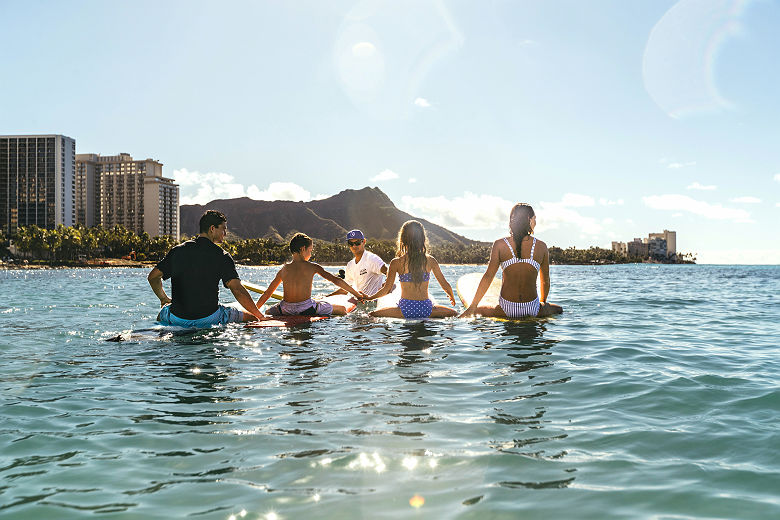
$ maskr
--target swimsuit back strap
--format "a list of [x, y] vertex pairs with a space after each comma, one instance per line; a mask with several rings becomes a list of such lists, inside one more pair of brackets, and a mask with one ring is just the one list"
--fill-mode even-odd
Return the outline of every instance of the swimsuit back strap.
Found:
[[533, 238], [532, 247], [530, 253], [530, 259], [533, 260], [535, 246], [536, 242], [536, 238], [534, 236]]
[[512, 247], [506, 237], [502, 239], [504, 240], [504, 241], [509, 248], [511, 253], [512, 253], [512, 258], [516, 258], [515, 252], [514, 251]]

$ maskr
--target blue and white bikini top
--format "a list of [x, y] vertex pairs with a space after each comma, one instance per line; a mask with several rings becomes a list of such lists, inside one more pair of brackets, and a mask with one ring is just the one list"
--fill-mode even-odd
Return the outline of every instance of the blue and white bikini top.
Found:
[[536, 237], [533, 237], [533, 241], [531, 249], [529, 258], [518, 258], [515, 253], [507, 238], [503, 239], [509, 248], [512, 253], [512, 257], [508, 259], [500, 264], [502, 269], [504, 270], [509, 266], [518, 263], [527, 263], [534, 267], [538, 272], [540, 268], [540, 264], [536, 261], [533, 258], [536, 241]]
[[[404, 273], [399, 275], [399, 281], [402, 282], [412, 282], [412, 277], [411, 273]], [[430, 277], [430, 274], [431, 273], [427, 272], [423, 274], [422, 281], [429, 281]]]

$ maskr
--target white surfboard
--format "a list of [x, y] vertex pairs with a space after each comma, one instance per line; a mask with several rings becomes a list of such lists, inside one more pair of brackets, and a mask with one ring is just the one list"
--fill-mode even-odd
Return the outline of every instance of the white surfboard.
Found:
[[[462, 276], [458, 279], [456, 287], [459, 298], [465, 307], [469, 307], [473, 300], [480, 282], [484, 273], [471, 273]], [[478, 306], [497, 306], [501, 292], [502, 280], [498, 278], [494, 278], [486, 293], [480, 301]]]

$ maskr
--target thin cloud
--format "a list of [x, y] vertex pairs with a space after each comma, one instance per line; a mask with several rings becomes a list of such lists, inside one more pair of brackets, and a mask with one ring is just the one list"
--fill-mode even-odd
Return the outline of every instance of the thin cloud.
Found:
[[671, 162], [667, 164], [667, 168], [672, 169], [678, 169], [692, 166], [696, 165], [696, 161], [690, 161], [688, 162]]
[[749, 223], [753, 222], [748, 212], [742, 209], [738, 209], [726, 208], [719, 204], [711, 204], [703, 201], [699, 201], [685, 195], [671, 194], [643, 197], [643, 202], [647, 206], [654, 209], [671, 211], [675, 212], [680, 211], [692, 213], [709, 219], [718, 220], [732, 220], [743, 223]]
[[419, 107], [423, 108], [427, 108], [431, 107], [431, 105], [428, 100], [425, 99], [425, 98], [419, 97], [415, 99], [414, 104]]
[[780, 182], [780, 173], [774, 175], [774, 180], [778, 182]]
[[731, 199], [731, 202], [737, 203], [750, 204], [758, 204], [762, 202], [759, 198], [751, 196], [741, 196], [743, 197], [739, 197]]
[[446, 227], [464, 229], [491, 229], [507, 225], [509, 213], [515, 203], [496, 196], [466, 192], [461, 196], [449, 198], [443, 196], [431, 197], [421, 197], [403, 196], [401, 202], [401, 207], [406, 211]]
[[381, 172], [375, 176], [371, 178], [371, 181], [386, 181], [393, 180], [399, 178], [398, 174], [388, 169], [386, 169]]
[[255, 185], [250, 186], [247, 190], [247, 196], [253, 199], [270, 201], [279, 200], [304, 201], [312, 200], [311, 193], [295, 183], [287, 182], [271, 182], [266, 190], [261, 190]]
[[415, 183], [417, 182], [417, 178], [409, 178], [408, 181], [408, 183]]
[[624, 205], [624, 199], [611, 200], [604, 198], [600, 198], [599, 200], [599, 204], [603, 206], [622, 205], [620, 206]]
[[537, 213], [538, 225], [538, 230], [542, 232], [563, 227], [572, 227], [589, 236], [595, 236], [605, 232], [602, 222], [593, 217], [589, 217], [572, 208], [575, 207], [584, 207], [583, 205], [577, 206], [571, 206], [572, 198], [565, 195], [561, 202], [540, 202]]
[[702, 190], [709, 191], [716, 190], [718, 186], [714, 185], [703, 185], [697, 182], [692, 183], [694, 184], [689, 185], [686, 189], [693, 190]]
[[[214, 200], [244, 197], [248, 197], [257, 200], [283, 200], [306, 201], [312, 200], [310, 192], [296, 184], [288, 182], [272, 182], [266, 189], [262, 190], [255, 185], [246, 186], [235, 181], [234, 176], [223, 172], [211, 172], [203, 173], [182, 168], [173, 171], [173, 177], [180, 186], [180, 199], [182, 205], [195, 204], [203, 205]], [[315, 198], [324, 198], [324, 195], [319, 195]]]
[[229, 174], [221, 172], [213, 172], [203, 173], [182, 168], [173, 171], [173, 177], [180, 186], [180, 204], [205, 204], [213, 200], [220, 199], [234, 198], [246, 196], [246, 191], [242, 184], [235, 182], [235, 178]]
[[[450, 198], [442, 196], [432, 197], [421, 197], [403, 196], [400, 206], [403, 210], [448, 228], [461, 231], [476, 230], [493, 230], [497, 232], [507, 230], [510, 210], [516, 203], [498, 196], [466, 192], [462, 195]], [[590, 237], [605, 232], [603, 224], [613, 224], [611, 220], [603, 221], [581, 214], [575, 208], [595, 206], [595, 200], [587, 195], [565, 194], [559, 202], [541, 202], [533, 205], [536, 210], [538, 222], [537, 231], [541, 232], [562, 227], [571, 227]]]
[[354, 56], [361, 58], [365, 58], [373, 56], [376, 52], [376, 47], [370, 42], [359, 42], [352, 47], [352, 52]]

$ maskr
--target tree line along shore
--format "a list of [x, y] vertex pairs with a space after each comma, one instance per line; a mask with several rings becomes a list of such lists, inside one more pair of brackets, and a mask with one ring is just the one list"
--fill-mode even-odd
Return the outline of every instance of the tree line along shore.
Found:
[[[189, 237], [176, 238], [164, 235], [152, 237], [145, 232], [139, 235], [121, 225], [110, 228], [77, 226], [69, 227], [61, 225], [54, 229], [44, 229], [37, 226], [21, 227], [15, 235], [7, 236], [0, 231], [0, 256], [6, 266], [131, 266], [157, 262], [173, 247]], [[626, 256], [611, 250], [595, 247], [584, 249], [551, 247], [549, 251], [551, 264], [597, 265], [647, 262], [670, 263], [696, 263], [693, 255], [687, 253], [671, 259], [664, 258], [646, 259]], [[237, 263], [248, 265], [276, 265], [288, 261], [291, 256], [286, 242], [279, 242], [266, 238], [229, 239], [219, 245], [233, 256]], [[429, 251], [441, 264], [487, 264], [490, 253], [491, 243], [458, 244], [450, 243], [438, 243], [430, 246]], [[316, 240], [313, 261], [321, 263], [345, 263], [353, 257], [344, 243]], [[396, 255], [395, 241], [368, 239], [366, 247], [387, 262]]]

